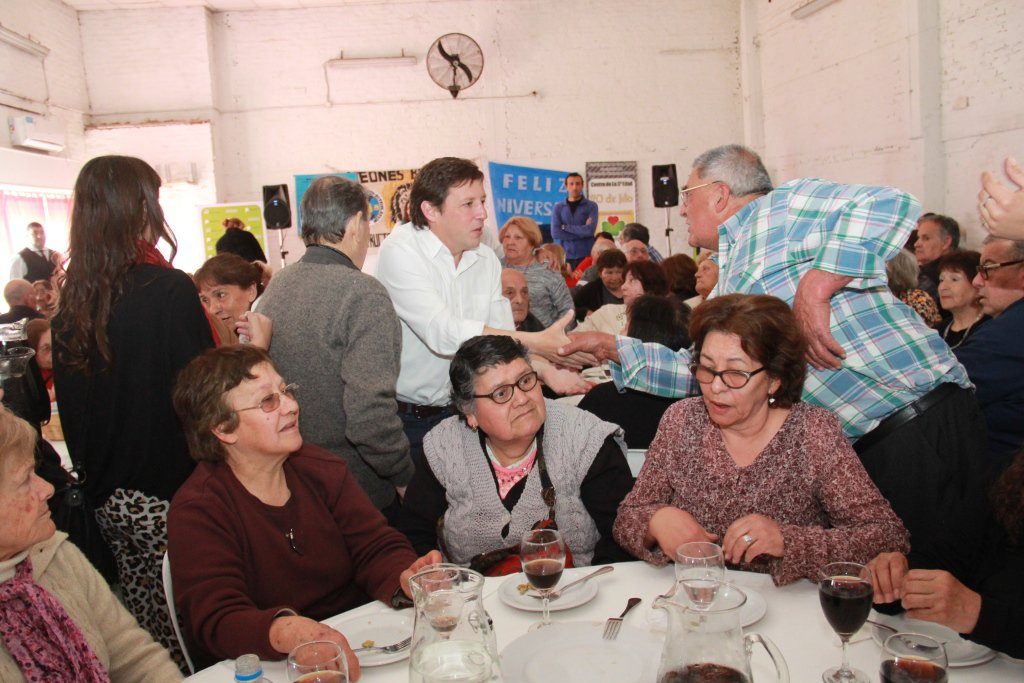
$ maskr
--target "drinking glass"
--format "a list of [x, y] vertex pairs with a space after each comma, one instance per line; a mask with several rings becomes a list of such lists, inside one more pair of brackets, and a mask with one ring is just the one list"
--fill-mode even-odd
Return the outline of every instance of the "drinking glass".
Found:
[[725, 573], [724, 555], [720, 546], [710, 542], [688, 542], [680, 545], [675, 552], [675, 569], [676, 579], [696, 609], [707, 609], [714, 600], [719, 585], [724, 581]]
[[898, 633], [888, 637], [883, 645], [880, 677], [881, 683], [947, 683], [947, 655], [943, 646], [940, 642], [928, 636], [914, 633]]
[[535, 529], [525, 533], [521, 539], [520, 552], [522, 567], [528, 581], [542, 595], [542, 620], [530, 627], [531, 631], [551, 624], [549, 612], [549, 595], [558, 583], [564, 568], [566, 557], [565, 544], [559, 531], [552, 529]]
[[863, 626], [871, 610], [873, 591], [869, 573], [866, 567], [857, 563], [838, 562], [829, 564], [822, 568], [819, 575], [819, 598], [825, 617], [842, 641], [842, 667], [828, 669], [823, 673], [822, 680], [826, 683], [870, 683], [865, 673], [848, 665], [848, 639]]
[[349, 679], [347, 662], [343, 649], [339, 644], [329, 641], [315, 641], [298, 645], [288, 656], [287, 665], [289, 680], [300, 683], [347, 683]]

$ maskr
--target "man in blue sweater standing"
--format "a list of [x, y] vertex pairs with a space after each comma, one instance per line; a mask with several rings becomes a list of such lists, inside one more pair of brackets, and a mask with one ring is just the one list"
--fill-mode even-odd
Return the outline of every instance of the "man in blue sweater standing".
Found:
[[574, 171], [566, 176], [565, 181], [567, 199], [555, 205], [551, 222], [551, 234], [554, 242], [562, 246], [566, 253], [566, 257], [571, 269], [575, 269], [579, 262], [588, 256], [595, 239], [595, 233], [598, 222], [598, 204], [583, 196], [583, 177]]

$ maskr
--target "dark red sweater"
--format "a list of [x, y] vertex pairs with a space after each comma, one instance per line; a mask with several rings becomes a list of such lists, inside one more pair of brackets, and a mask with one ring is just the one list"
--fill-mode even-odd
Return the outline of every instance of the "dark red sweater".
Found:
[[[309, 443], [286, 460], [284, 467], [291, 498], [283, 507], [266, 506], [242, 486], [226, 463], [200, 463], [172, 501], [168, 523], [169, 549], [178, 615], [193, 658], [200, 666], [252, 652], [265, 659], [280, 659], [286, 656], [272, 649], [268, 638], [271, 621], [284, 608], [319, 621], [374, 599], [389, 601], [398, 586], [400, 574], [417, 558], [406, 538], [389, 526], [348, 471], [344, 461]], [[292, 529], [294, 542], [285, 536]]]

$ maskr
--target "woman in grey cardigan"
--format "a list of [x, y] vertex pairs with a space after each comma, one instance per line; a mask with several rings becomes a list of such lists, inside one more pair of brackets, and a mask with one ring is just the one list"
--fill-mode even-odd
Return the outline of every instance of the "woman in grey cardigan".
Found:
[[517, 216], [509, 219], [498, 233], [504, 253], [503, 264], [522, 273], [526, 277], [530, 298], [530, 311], [546, 329], [566, 313], [573, 308], [573, 299], [564, 279], [557, 273], [538, 261], [535, 254], [542, 242], [542, 236], [537, 222], [527, 217]]
[[420, 468], [409, 485], [399, 526], [417, 550], [440, 548], [450, 561], [489, 571], [487, 554], [517, 544], [523, 533], [538, 523], [554, 518], [578, 566], [629, 559], [610, 536], [618, 504], [632, 487], [633, 480], [625, 458], [625, 447], [619, 427], [576, 408], [546, 401], [524, 346], [506, 336], [477, 336], [464, 343], [453, 358], [450, 371], [453, 407], [460, 413], [438, 424], [423, 441], [427, 467]]

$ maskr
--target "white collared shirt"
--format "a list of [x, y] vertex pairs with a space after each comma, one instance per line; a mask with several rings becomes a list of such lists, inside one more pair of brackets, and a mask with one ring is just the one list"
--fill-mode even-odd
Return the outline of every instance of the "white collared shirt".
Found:
[[485, 326], [512, 331], [514, 326], [510, 303], [502, 296], [500, 281], [502, 267], [495, 253], [485, 244], [463, 253], [457, 267], [450, 251], [429, 229], [415, 230], [410, 222], [395, 227], [382, 245], [377, 266], [377, 278], [386, 287], [401, 323], [402, 335], [401, 366], [397, 383], [397, 398], [402, 401], [421, 405], [442, 406], [449, 404], [449, 367], [451, 358], [464, 341], [483, 332]]

